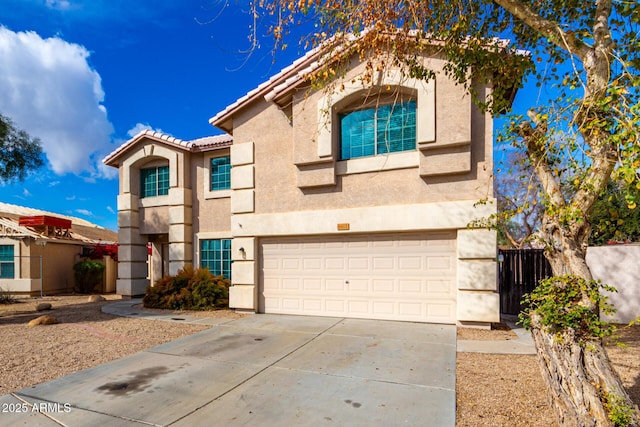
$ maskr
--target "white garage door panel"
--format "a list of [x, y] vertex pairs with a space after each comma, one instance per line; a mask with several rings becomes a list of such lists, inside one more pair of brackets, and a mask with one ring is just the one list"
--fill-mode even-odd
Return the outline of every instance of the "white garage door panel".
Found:
[[455, 323], [455, 276], [455, 232], [434, 234], [399, 234], [379, 236], [344, 236], [317, 238], [292, 238], [264, 239], [261, 243], [261, 310], [268, 313], [299, 314], [447, 323]]

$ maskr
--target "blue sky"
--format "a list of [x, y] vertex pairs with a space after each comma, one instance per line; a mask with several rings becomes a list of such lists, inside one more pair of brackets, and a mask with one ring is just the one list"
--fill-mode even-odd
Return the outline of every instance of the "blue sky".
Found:
[[0, 201], [80, 217], [111, 229], [117, 229], [116, 198], [118, 187], [116, 170], [102, 165], [101, 158], [144, 128], [151, 128], [187, 140], [221, 133], [207, 122], [209, 118], [277, 72], [303, 53], [295, 46], [277, 54], [273, 62], [269, 36], [264, 34], [265, 23], [261, 26], [260, 48], [251, 55], [245, 53], [251, 46], [248, 39], [253, 23], [245, 1], [229, 2], [217, 0], [2, 0], [0, 16], [0, 112], [13, 119], [16, 126], [41, 139], [47, 159], [47, 165], [22, 182], [0, 186]]
[[[260, 22], [258, 26], [260, 48], [250, 55], [246, 53], [251, 47], [249, 39], [254, 23], [245, 0], [0, 0], [0, 112], [12, 118], [18, 127], [42, 139], [47, 165], [22, 182], [0, 186], [0, 201], [80, 217], [111, 229], [117, 229], [116, 198], [118, 190], [117, 171], [100, 163], [103, 157], [144, 128], [154, 129], [187, 140], [221, 133], [208, 123], [208, 119], [305, 53], [295, 44], [298, 36], [294, 34], [287, 41], [291, 47], [273, 57], [270, 36], [264, 34], [269, 22]], [[519, 92], [516, 104], [534, 100], [538, 95], [536, 89]]]

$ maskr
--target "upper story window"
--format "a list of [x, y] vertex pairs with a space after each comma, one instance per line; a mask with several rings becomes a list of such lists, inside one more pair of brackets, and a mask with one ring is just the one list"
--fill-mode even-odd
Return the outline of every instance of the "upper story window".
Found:
[[153, 197], [157, 196], [168, 195], [170, 185], [169, 170], [169, 166], [157, 166], [155, 167], [140, 169], [141, 175], [141, 197]]
[[13, 279], [15, 276], [15, 266], [14, 249], [14, 245], [0, 245], [0, 278], [5, 279]]
[[346, 160], [354, 158], [373, 156], [388, 153], [415, 150], [416, 146], [416, 101], [376, 106], [372, 108], [365, 108], [339, 114], [340, 128], [341, 159]]
[[231, 188], [230, 169], [231, 171], [230, 156], [226, 156], [224, 157], [216, 157], [211, 159], [210, 171], [211, 175], [210, 186], [210, 190], [214, 191], [217, 190], [226, 190]]

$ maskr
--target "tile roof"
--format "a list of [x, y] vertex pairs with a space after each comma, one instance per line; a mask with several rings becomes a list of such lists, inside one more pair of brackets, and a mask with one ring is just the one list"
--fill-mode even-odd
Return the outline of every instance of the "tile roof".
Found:
[[[48, 240], [54, 240], [79, 241], [85, 243], [99, 243], [97, 242], [109, 243], [117, 241], [117, 233], [80, 218], [50, 212], [37, 209], [0, 202], [0, 228], [6, 229], [7, 228], [13, 229], [19, 235]], [[23, 226], [19, 225], [19, 218], [22, 216], [43, 216], [43, 215], [67, 219], [71, 221], [70, 239], [60, 239], [55, 237], [42, 235], [36, 227]]]
[[196, 139], [188, 142], [193, 151], [205, 151], [208, 149], [219, 148], [226, 147], [232, 145], [233, 139], [232, 135], [226, 134], [221, 135], [211, 136]]
[[71, 220], [72, 224], [102, 228], [95, 224], [80, 218], [46, 211], [38, 209], [32, 208], [0, 202], [0, 215], [6, 214], [18, 216], [37, 216], [46, 215]]
[[[324, 65], [334, 57], [343, 53], [346, 45], [340, 41], [354, 42], [369, 33], [370, 29], [366, 29], [357, 35], [353, 34], [346, 34], [344, 38], [339, 37], [331, 38], [321, 45], [311, 50], [288, 66], [254, 89], [209, 119], [209, 123], [229, 133], [233, 130], [230, 121], [233, 114], [261, 96], [268, 102], [277, 101], [278, 98], [305, 80], [306, 77]], [[505, 50], [509, 41], [505, 39], [494, 38], [489, 41], [488, 46], [494, 45]], [[417, 30], [410, 30], [409, 35], [414, 36], [418, 34]], [[527, 53], [519, 50], [515, 53], [519, 55]]]
[[304, 71], [308, 69], [311, 64], [317, 63], [318, 59], [324, 51], [324, 47], [311, 50], [275, 75], [231, 104], [211, 118], [210, 117], [209, 123], [227, 132], [231, 132], [231, 129], [224, 123], [229, 120], [234, 113], [252, 101], [265, 96], [275, 88], [284, 85], [288, 88], [295, 82], [299, 82], [305, 74]]
[[130, 147], [143, 138], [151, 139], [187, 151], [192, 151], [196, 152], [212, 150], [227, 147], [231, 145], [233, 141], [232, 135], [226, 134], [209, 136], [188, 141], [173, 137], [174, 136], [151, 130], [144, 130], [121, 145], [103, 159], [103, 163], [112, 166], [117, 166], [113, 162]]

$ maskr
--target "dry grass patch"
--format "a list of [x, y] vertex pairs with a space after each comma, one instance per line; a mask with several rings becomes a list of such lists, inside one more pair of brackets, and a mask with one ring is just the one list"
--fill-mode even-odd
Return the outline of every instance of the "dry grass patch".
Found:
[[[509, 427], [516, 426], [529, 426], [534, 427], [557, 426], [554, 413], [548, 403], [545, 384], [535, 355], [502, 355], [471, 353], [457, 353], [457, 374], [457, 412], [456, 426], [461, 427], [483, 427], [488, 425]], [[628, 392], [636, 404], [640, 405], [640, 324], [632, 327], [620, 326], [617, 340], [627, 347], [619, 347], [611, 339], [607, 345], [608, 353]], [[479, 330], [458, 328], [458, 339], [510, 339], [500, 330]]]

